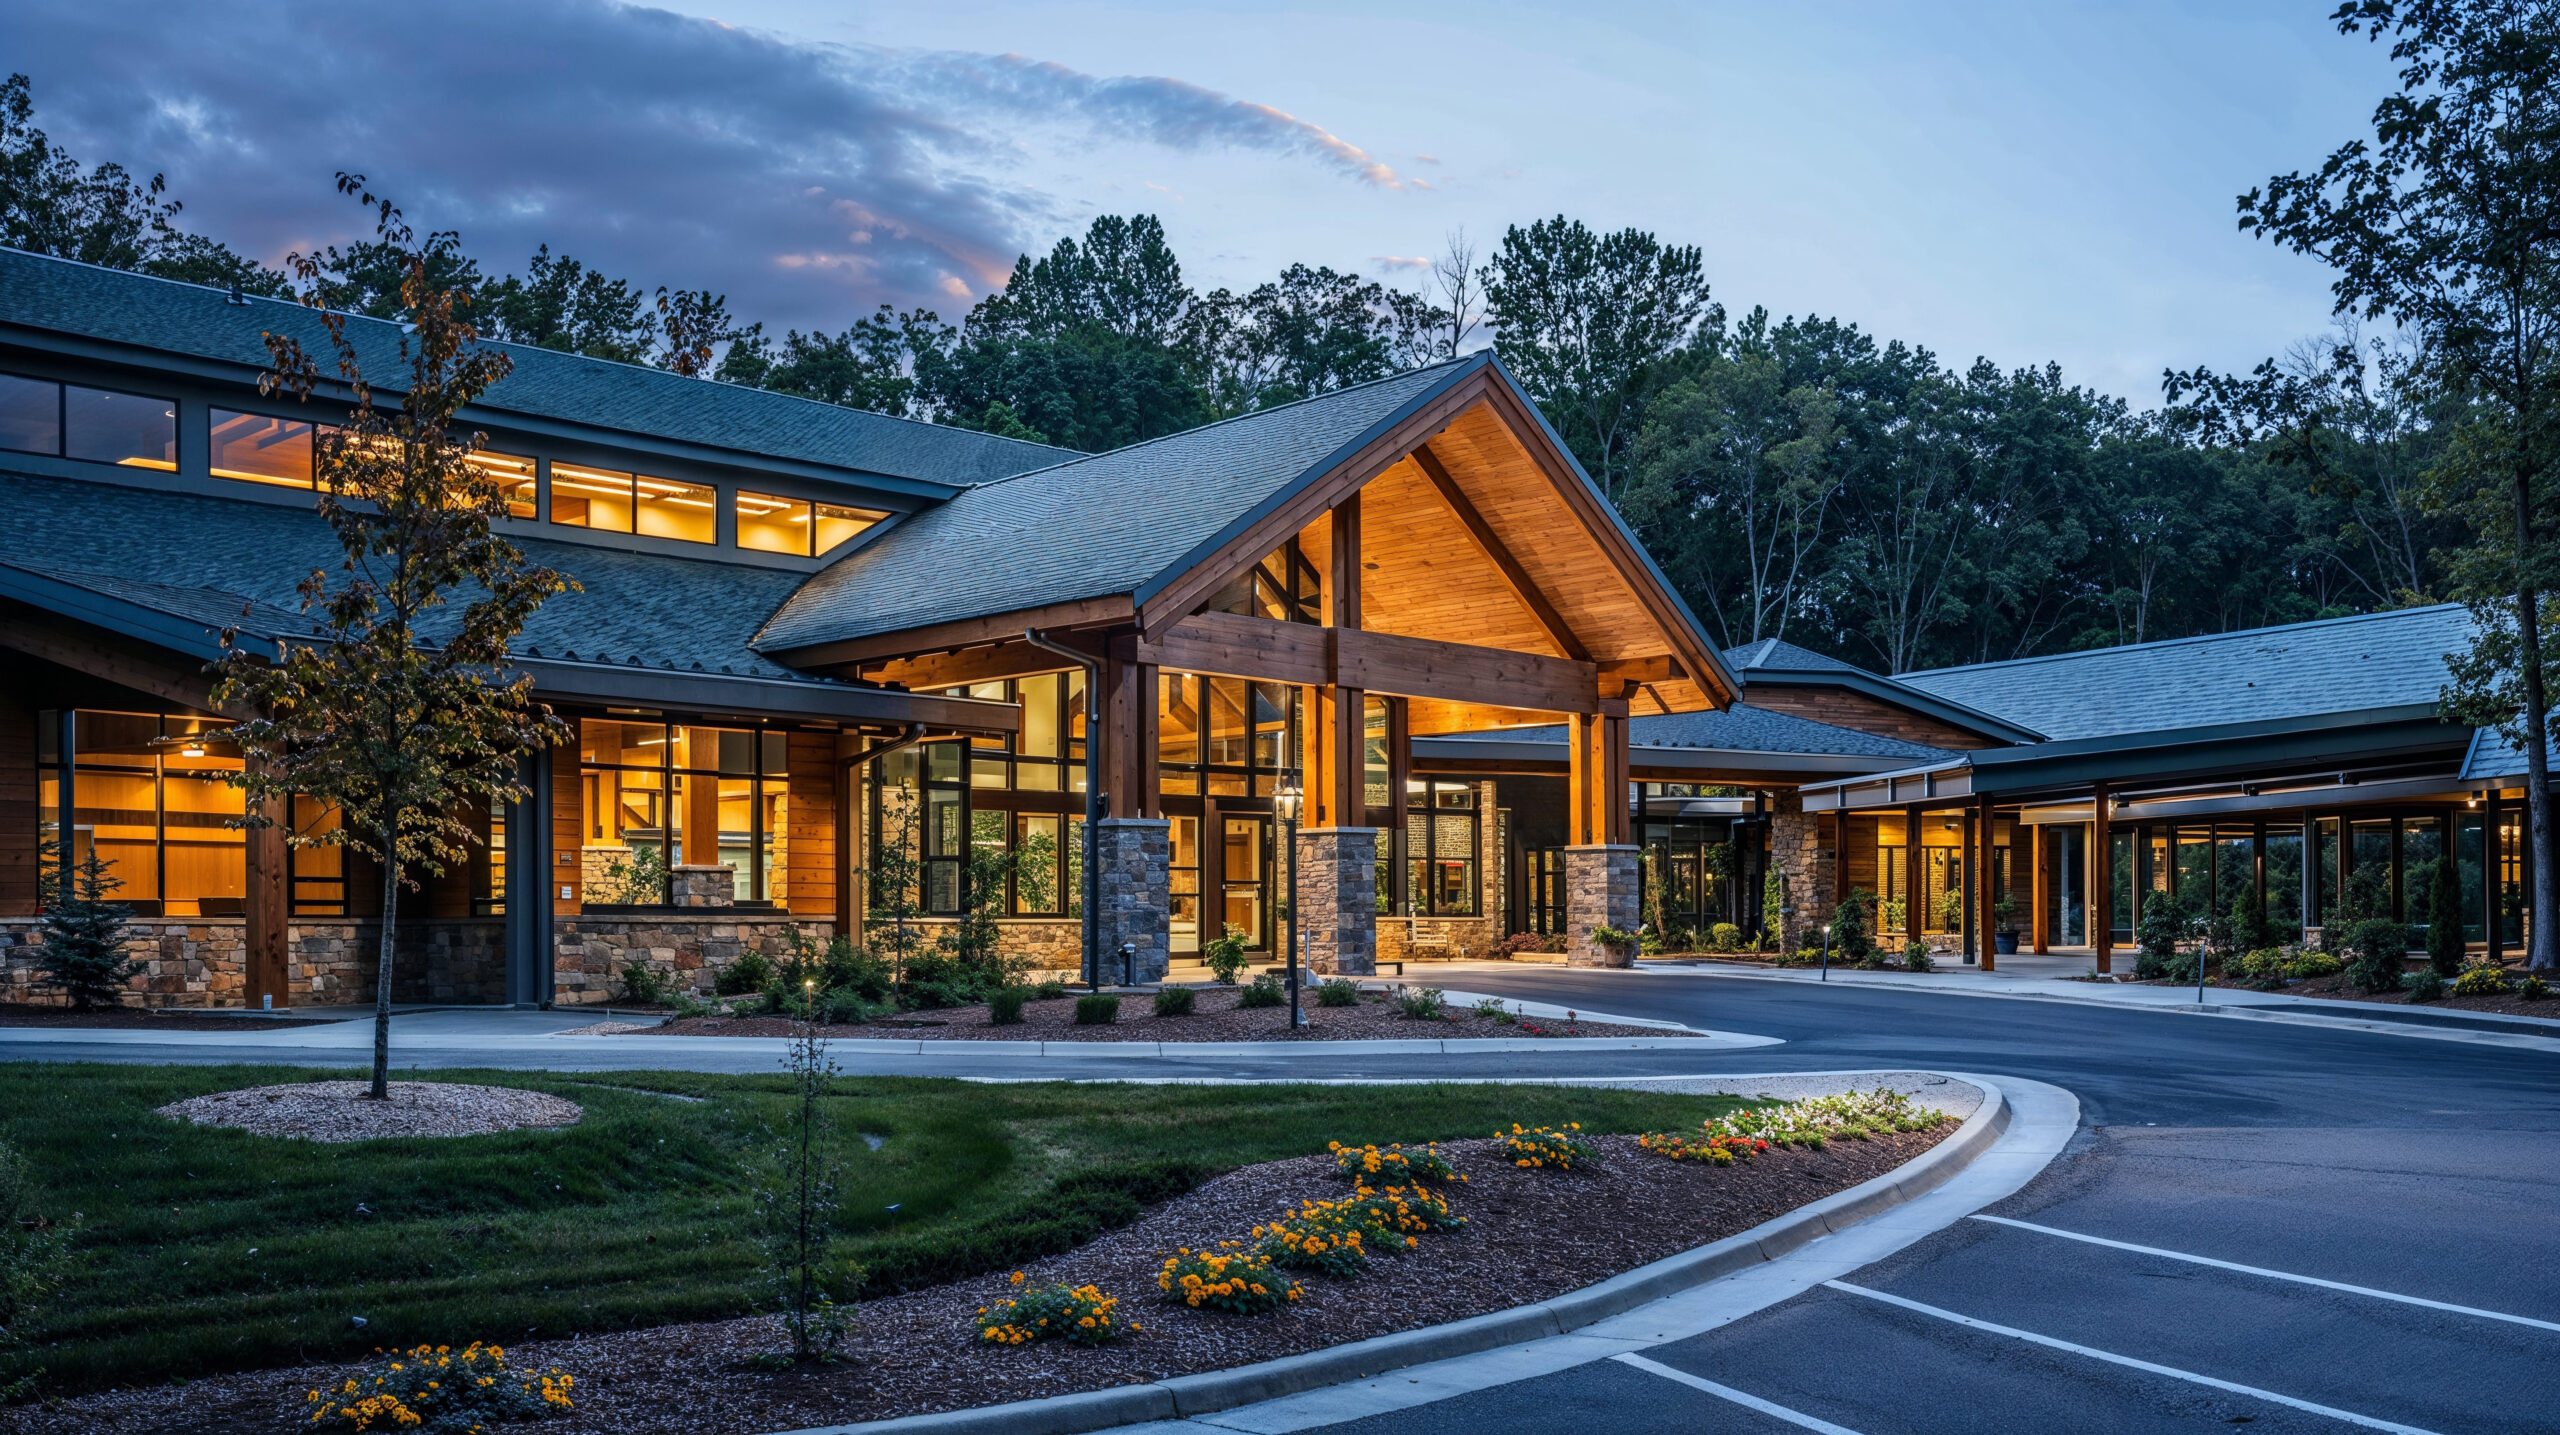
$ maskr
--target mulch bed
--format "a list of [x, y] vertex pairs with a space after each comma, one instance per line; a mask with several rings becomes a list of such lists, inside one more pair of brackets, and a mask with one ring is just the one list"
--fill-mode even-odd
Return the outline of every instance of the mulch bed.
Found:
[[[2282, 991], [2287, 995], [2387, 1004], [2410, 1005], [2421, 1009], [2440, 1008], [2471, 1012], [2560, 1020], [2560, 1000], [2527, 1001], [2513, 992], [2491, 997], [2454, 997], [2450, 993], [2436, 1002], [2412, 1003], [2407, 993], [2369, 994], [2357, 990], [2342, 976], [2301, 981], [2288, 984]], [[2521, 979], [2521, 969], [2510, 968], [2510, 980]]]
[[[1106, 1026], [1075, 1026], [1073, 996], [1026, 1002], [1022, 1024], [991, 1026], [985, 1004], [908, 1013], [864, 1025], [827, 1027], [830, 1038], [916, 1040], [1169, 1041], [1249, 1041], [1552, 1037], [1693, 1036], [1690, 1031], [1528, 1017], [1508, 1025], [1464, 1007], [1451, 1006], [1441, 1021], [1407, 1019], [1393, 1002], [1369, 994], [1355, 1007], [1321, 1008], [1307, 992], [1302, 998], [1306, 1026], [1293, 1032], [1286, 1006], [1243, 1009], [1239, 990], [1208, 988], [1200, 991], [1193, 1015], [1157, 1018], [1150, 993], [1123, 993], [1117, 1022]], [[619, 1033], [632, 1035], [790, 1036], [793, 1024], [785, 1017], [687, 1018]]]
[[[1256, 1318], [1185, 1309], [1158, 1294], [1156, 1272], [1175, 1247], [1240, 1237], [1301, 1197], [1339, 1196], [1348, 1188], [1324, 1155], [1263, 1164], [1217, 1178], [1080, 1249], [1025, 1268], [1028, 1284], [1091, 1282], [1122, 1298], [1119, 1315], [1144, 1327], [1111, 1347], [1089, 1350], [1053, 1340], [1026, 1347], [993, 1347], [976, 1338], [973, 1312], [1011, 1292], [1004, 1272], [867, 1303], [839, 1364], [774, 1375], [744, 1369], [744, 1358], [776, 1347], [773, 1322], [754, 1318], [508, 1345], [511, 1365], [559, 1364], [577, 1377], [575, 1412], [531, 1430], [626, 1435], [742, 1435], [1036, 1398], [1224, 1368], [1459, 1319], [1557, 1296], [1666, 1256], [1721, 1238], [1895, 1168], [1955, 1131], [1953, 1122], [1933, 1132], [1834, 1143], [1822, 1153], [1779, 1149], [1733, 1168], [1669, 1161], [1636, 1150], [1632, 1136], [1595, 1137], [1605, 1168], [1586, 1172], [1524, 1171], [1508, 1165], [1481, 1139], [1440, 1145], [1471, 1183], [1453, 1187], [1452, 1206], [1472, 1222], [1461, 1232], [1427, 1235], [1414, 1253], [1374, 1260], [1364, 1275], [1339, 1279], [1301, 1274], [1307, 1293], [1298, 1303]], [[0, 1429], [20, 1435], [140, 1435], [182, 1431], [220, 1435], [264, 1435], [299, 1425], [304, 1391], [344, 1376], [345, 1367], [329, 1366], [205, 1378], [183, 1386], [98, 1394], [0, 1413]]]
[[316, 1020], [257, 1016], [236, 1016], [168, 1009], [116, 1008], [76, 1012], [66, 1007], [10, 1003], [0, 1005], [0, 1027], [40, 1027], [223, 1031], [249, 1031], [320, 1025]]

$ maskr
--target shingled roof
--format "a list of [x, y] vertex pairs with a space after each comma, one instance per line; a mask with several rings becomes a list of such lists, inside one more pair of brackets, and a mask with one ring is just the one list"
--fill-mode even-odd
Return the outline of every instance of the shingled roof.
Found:
[[2447, 676], [2444, 658], [2465, 648], [2473, 631], [2470, 616], [2460, 605], [2445, 605], [1899, 675], [1894, 682], [2034, 729], [2058, 741], [2435, 704]]
[[[213, 632], [234, 624], [261, 636], [308, 631], [294, 587], [305, 573], [343, 561], [335, 536], [314, 510], [11, 473], [0, 471], [0, 561], [22, 574], [107, 597]], [[526, 557], [574, 576], [584, 591], [560, 594], [538, 610], [515, 647], [524, 656], [657, 669], [825, 683], [764, 658], [746, 644], [757, 621], [781, 602], [803, 574], [754, 566], [519, 538]]]
[[810, 579], [757, 637], [760, 649], [775, 652], [1088, 598], [1150, 592], [1309, 481], [1327, 472], [1407, 413], [1492, 361], [1479, 354], [978, 486], [912, 518]]
[[1752, 673], [1856, 673], [1877, 676], [1853, 665], [1775, 638], [1770, 638], [1725, 650], [1723, 656], [1728, 665], [1747, 682]]
[[[813, 464], [957, 488], [1056, 463], [1075, 451], [883, 415], [661, 370], [507, 343], [514, 370], [473, 409], [596, 427], [759, 457]], [[258, 369], [270, 362], [261, 334], [267, 330], [296, 337], [315, 353], [326, 352], [321, 318], [298, 304], [249, 296], [236, 305], [222, 290], [0, 248], [0, 324]], [[399, 360], [400, 324], [351, 316], [347, 325], [369, 376], [386, 391], [406, 368]]]

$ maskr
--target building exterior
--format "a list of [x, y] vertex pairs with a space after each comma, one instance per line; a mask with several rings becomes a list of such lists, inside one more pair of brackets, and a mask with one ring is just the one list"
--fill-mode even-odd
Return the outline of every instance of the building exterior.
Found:
[[[421, 874], [400, 920], [400, 1000], [574, 1004], [604, 1000], [633, 963], [701, 989], [745, 952], [847, 934], [888, 913], [930, 935], [977, 910], [1034, 966], [1156, 978], [1225, 932], [1273, 955], [1293, 923], [1315, 969], [1360, 974], [1386, 959], [1485, 953], [1514, 932], [1555, 934], [1576, 963], [1618, 960], [1589, 936], [1601, 924], [1805, 937], [1848, 889], [1877, 891], [1894, 932], [1997, 959], [1985, 932], [2112, 957], [2153, 892], [2227, 904], [2245, 889], [2291, 930], [2383, 912], [2427, 923], [2435, 862], [2461, 863], [2465, 934], [2487, 949], [2516, 944], [2525, 918], [2515, 754], [2433, 715], [2442, 657], [2467, 639], [2464, 615], [2443, 608], [1889, 678], [1770, 639], [1721, 653], [1494, 358], [1478, 355], [1096, 456], [536, 349], [514, 349], [515, 371], [466, 416], [514, 497], [502, 532], [580, 586], [540, 610], [517, 658], [578, 739], [527, 764], [527, 800], [470, 817], [483, 843], [459, 870]], [[300, 799], [247, 819], [207, 669], [229, 629], [257, 642], [304, 631], [294, 585], [339, 554], [312, 505], [312, 436], [333, 406], [259, 395], [268, 331], [320, 341], [317, 318], [299, 307], [0, 249], [0, 997], [39, 1000], [33, 946], [44, 865], [100, 854], [135, 911], [142, 1000], [183, 1005], [331, 1004], [371, 995], [379, 876], [341, 848], [307, 843], [334, 815]], [[348, 323], [376, 383], [399, 372], [397, 326]], [[890, 852], [912, 864], [903, 901], [868, 880]]]

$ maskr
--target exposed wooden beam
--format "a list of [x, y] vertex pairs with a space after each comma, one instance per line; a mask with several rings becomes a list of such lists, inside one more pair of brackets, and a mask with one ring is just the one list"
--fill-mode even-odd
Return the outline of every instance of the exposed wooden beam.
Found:
[[1479, 552], [1492, 563], [1515, 598], [1542, 627], [1564, 657], [1587, 661], [1592, 656], [1510, 553], [1426, 442], [1414, 450], [1412, 457], [1475, 544]]
[[1330, 471], [1299, 490], [1257, 522], [1198, 561], [1148, 600], [1140, 621], [1151, 639], [1191, 614], [1241, 569], [1262, 557], [1446, 427], [1457, 416], [1499, 387], [1482, 368], [1419, 408]]
[[1591, 663], [1389, 634], [1335, 630], [1337, 682], [1371, 691], [1561, 713], [1595, 711], [1599, 700]]
[[1175, 670], [1251, 678], [1305, 685], [1322, 685], [1332, 682], [1331, 630], [1307, 624], [1282, 622], [1242, 615], [1211, 612], [1192, 615], [1151, 641], [1140, 638], [1134, 645], [1132, 658]]
[[[859, 665], [856, 673], [865, 680], [922, 691], [1065, 670], [1069, 665], [1053, 653], [1016, 641], [952, 652]], [[1095, 656], [1102, 656], [1100, 645], [1095, 645]]]
[[1597, 664], [1598, 675], [1603, 684], [1617, 683], [1645, 685], [1687, 678], [1689, 674], [1676, 658], [1665, 654], [1646, 657], [1606, 661]]
[[775, 650], [768, 655], [792, 666], [810, 669], [846, 666], [945, 652], [1016, 639], [1028, 628], [1056, 630], [1128, 622], [1136, 610], [1126, 594], [1070, 601], [799, 648]]

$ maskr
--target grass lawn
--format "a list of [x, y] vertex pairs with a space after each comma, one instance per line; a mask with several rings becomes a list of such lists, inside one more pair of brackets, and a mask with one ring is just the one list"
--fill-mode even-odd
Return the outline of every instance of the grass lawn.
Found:
[[[443, 1071], [399, 1078], [477, 1082], [550, 1092], [583, 1104], [586, 1119], [566, 1130], [328, 1145], [183, 1126], [153, 1108], [204, 1092], [347, 1075], [274, 1067], [181, 1068], [13, 1063], [0, 1070], [0, 1133], [26, 1153], [43, 1188], [46, 1215], [80, 1212], [76, 1258], [62, 1287], [20, 1329], [36, 1346], [11, 1352], [5, 1366], [43, 1366], [41, 1389], [60, 1392], [339, 1357], [410, 1342], [505, 1341], [747, 1314], [765, 1290], [751, 1207], [786, 1088], [782, 1077]], [[1012, 1084], [840, 1077], [831, 1103], [845, 1159], [838, 1249], [879, 1293], [1003, 1267], [1079, 1243], [1223, 1169], [1322, 1150], [1328, 1140], [1414, 1142], [1489, 1135], [1497, 1124], [1578, 1121], [1595, 1133], [1684, 1128], [1740, 1102], [1619, 1090], [1484, 1085], [1219, 1087]]]

